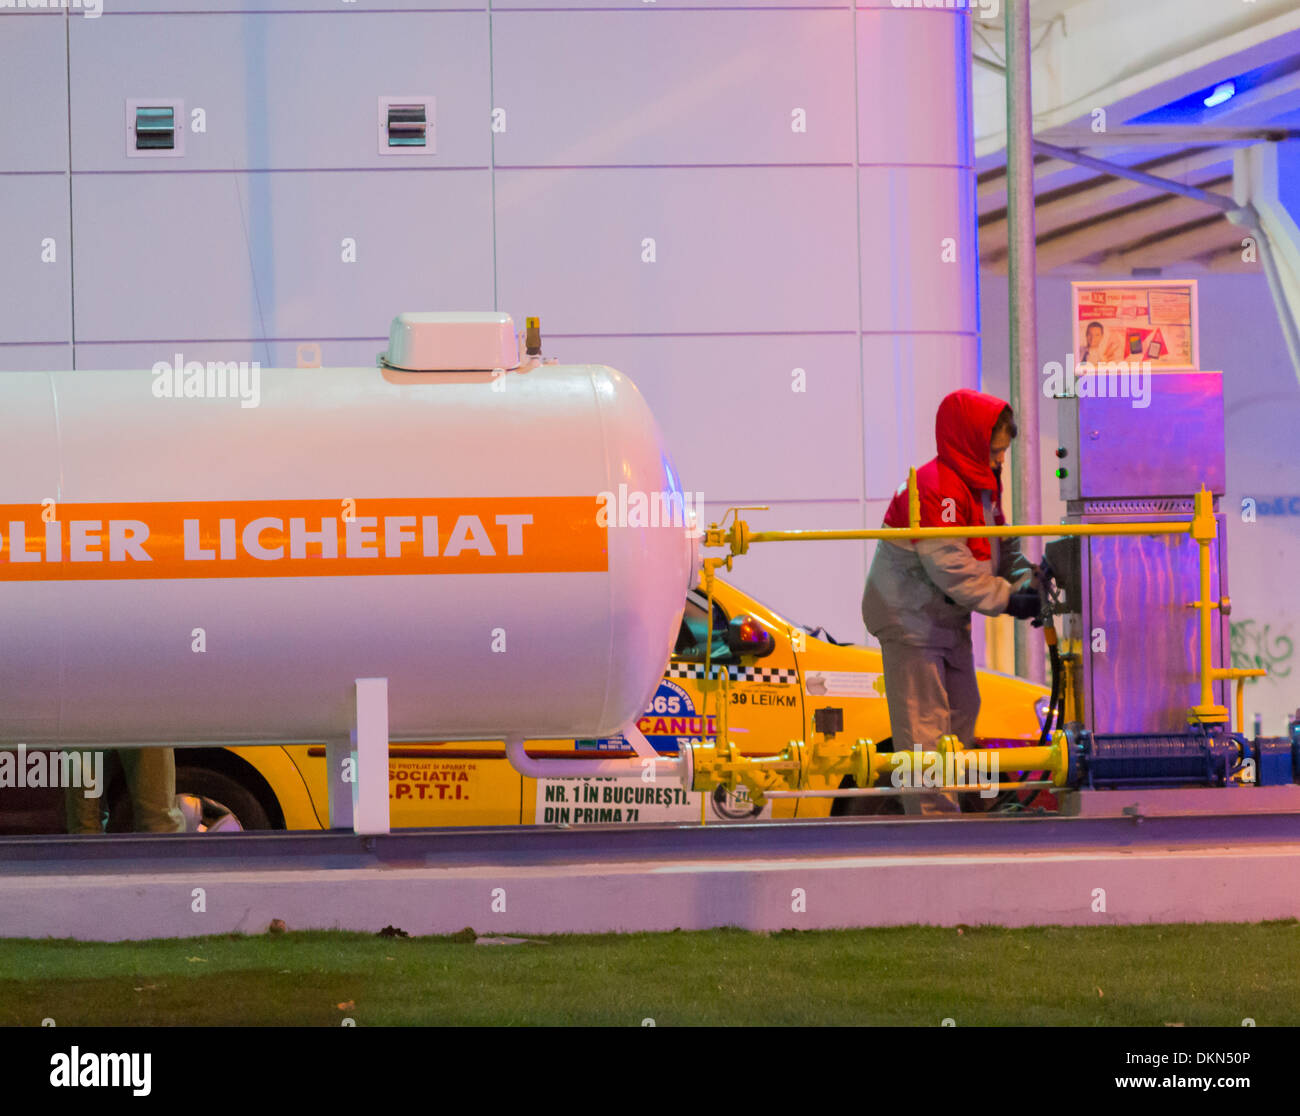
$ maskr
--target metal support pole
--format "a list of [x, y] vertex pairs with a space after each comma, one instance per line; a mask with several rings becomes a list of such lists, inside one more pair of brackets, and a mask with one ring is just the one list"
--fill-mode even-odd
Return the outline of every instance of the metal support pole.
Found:
[[1191, 199], [1228, 213], [1241, 208], [1235, 200], [1229, 197], [1147, 173], [1138, 169], [1089, 156], [1077, 151], [1035, 140], [1031, 146], [1039, 153], [1112, 176], [1122, 178], [1172, 194]]
[[1248, 203], [1242, 210], [1229, 215], [1231, 220], [1249, 230], [1255, 236], [1259, 259], [1266, 276], [1294, 369], [1300, 378], [1300, 330], [1287, 295], [1268, 234], [1261, 228], [1259, 216], [1252, 204]]
[[[1039, 426], [1039, 388], [1036, 322], [1036, 243], [1034, 214], [1033, 129], [1031, 78], [1030, 0], [1007, 0], [1005, 24], [1006, 59], [1008, 234], [1010, 345], [1010, 394], [1020, 433], [1012, 446], [1012, 514], [1016, 524], [1035, 524], [1041, 521]], [[1016, 673], [1041, 684], [1045, 675], [1041, 643], [1017, 625], [1015, 636]], [[1037, 561], [1039, 547], [1027, 541], [1025, 555]]]

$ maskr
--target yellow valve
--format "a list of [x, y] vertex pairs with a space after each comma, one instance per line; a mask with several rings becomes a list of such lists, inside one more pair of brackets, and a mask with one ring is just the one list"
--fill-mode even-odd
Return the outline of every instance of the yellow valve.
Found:
[[1193, 519], [1191, 525], [1191, 536], [1197, 540], [1213, 540], [1217, 535], [1217, 525], [1213, 511], [1213, 497], [1203, 483], [1201, 488], [1194, 496]]
[[[747, 554], [752, 538], [752, 533], [747, 523], [738, 517], [738, 513], [743, 510], [752, 510], [765, 511], [770, 510], [769, 506], [746, 505], [729, 507], [721, 522], [711, 523], [704, 534], [704, 546], [729, 547], [731, 555]], [[735, 513], [737, 517], [731, 528], [724, 527], [727, 521]]]

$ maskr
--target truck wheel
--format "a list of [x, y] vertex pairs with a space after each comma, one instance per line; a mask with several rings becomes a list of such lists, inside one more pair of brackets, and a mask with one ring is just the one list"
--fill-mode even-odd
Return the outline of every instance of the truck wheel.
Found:
[[[185, 833], [196, 834], [274, 829], [265, 810], [255, 795], [227, 774], [202, 767], [177, 767], [175, 803], [185, 820]], [[107, 831], [111, 833], [130, 833], [134, 830], [132, 805], [125, 780], [119, 777], [109, 785]]]
[[236, 832], [244, 830], [268, 830], [273, 828], [264, 808], [253, 793], [226, 774], [205, 768], [178, 766], [176, 772], [176, 804], [185, 818], [187, 833], [205, 833]]
[[726, 821], [740, 821], [757, 817], [762, 812], [762, 808], [754, 805], [746, 799], [739, 804], [731, 800], [723, 787], [716, 787], [712, 796], [712, 806], [715, 816]]

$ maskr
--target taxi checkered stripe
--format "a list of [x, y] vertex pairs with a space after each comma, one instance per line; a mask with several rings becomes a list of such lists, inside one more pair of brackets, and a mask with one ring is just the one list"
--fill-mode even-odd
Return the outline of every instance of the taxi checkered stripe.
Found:
[[[779, 684], [798, 684], [798, 671], [792, 668], [740, 667], [728, 666], [728, 676], [734, 680], [760, 683]], [[703, 664], [680, 664], [670, 666], [664, 677], [703, 679], [705, 675]]]

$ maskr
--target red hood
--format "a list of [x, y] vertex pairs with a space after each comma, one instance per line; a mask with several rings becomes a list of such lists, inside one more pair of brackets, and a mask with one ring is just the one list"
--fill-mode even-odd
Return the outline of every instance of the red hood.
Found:
[[990, 446], [993, 429], [999, 416], [1008, 405], [1002, 400], [990, 395], [967, 389], [961, 389], [946, 396], [939, 405], [936, 420], [936, 442], [938, 459], [958, 474], [968, 487], [974, 490], [1000, 491], [999, 481], [990, 464]]
[[[980, 490], [990, 492], [994, 526], [1006, 523], [1000, 507], [1001, 484], [990, 463], [990, 449], [993, 427], [1007, 404], [993, 396], [965, 389], [948, 394], [939, 405], [936, 421], [937, 457], [916, 470], [922, 527], [986, 524]], [[906, 527], [909, 522], [907, 486], [902, 485], [891, 501], [883, 521], [886, 527]], [[971, 552], [978, 560], [990, 560], [991, 550], [988, 538], [974, 537], [966, 541]]]

